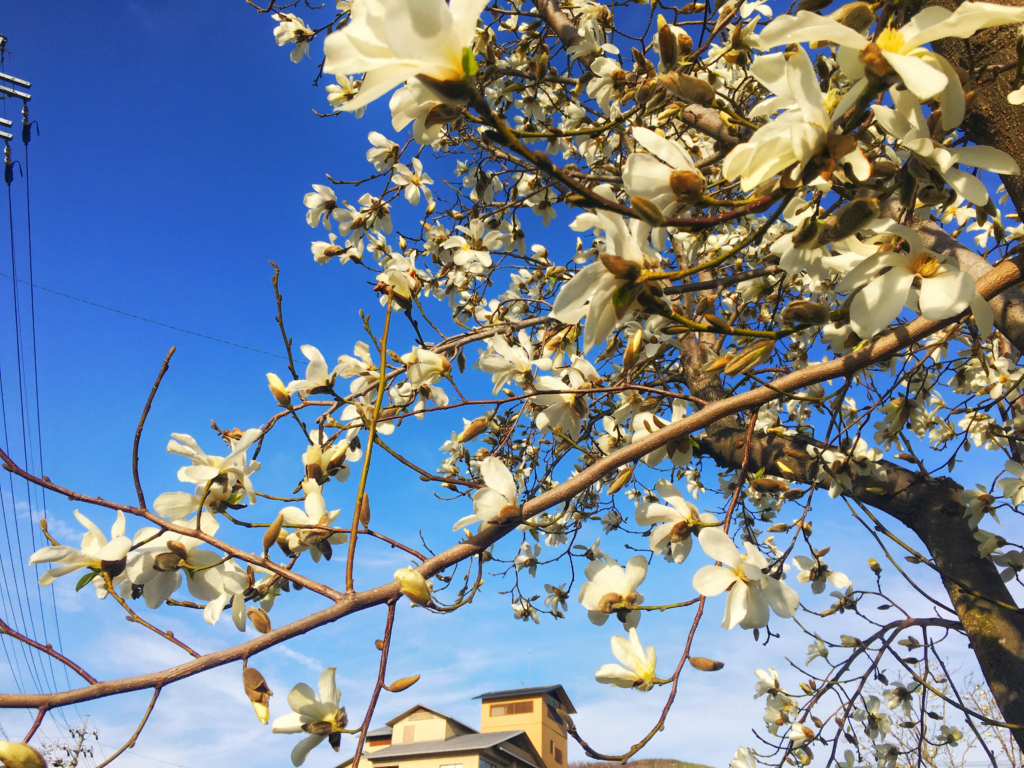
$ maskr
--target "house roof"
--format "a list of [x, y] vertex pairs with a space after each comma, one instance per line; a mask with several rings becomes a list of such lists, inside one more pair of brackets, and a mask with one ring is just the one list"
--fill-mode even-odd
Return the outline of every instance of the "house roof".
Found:
[[393, 728], [389, 725], [384, 726], [367, 732], [366, 738], [377, 738], [390, 737], [393, 732]]
[[498, 698], [525, 697], [549, 693], [554, 695], [562, 702], [564, 711], [570, 714], [576, 714], [575, 709], [561, 685], [552, 685], [489, 692], [473, 697], [485, 701]]
[[527, 736], [524, 730], [517, 731], [490, 733], [473, 733], [441, 740], [435, 740], [393, 745], [365, 755], [371, 763], [389, 762], [395, 759], [433, 755], [482, 751], [489, 748], [495, 748], [508, 753], [533, 768], [542, 768], [542, 764], [537, 760], [537, 756], [509, 742], [519, 736]]
[[441, 712], [421, 704], [418, 704], [385, 723], [390, 729], [396, 724], [411, 714], [419, 710], [425, 710], [435, 715], [451, 722], [466, 730], [472, 734], [476, 734], [477, 730], [468, 726], [454, 718]]

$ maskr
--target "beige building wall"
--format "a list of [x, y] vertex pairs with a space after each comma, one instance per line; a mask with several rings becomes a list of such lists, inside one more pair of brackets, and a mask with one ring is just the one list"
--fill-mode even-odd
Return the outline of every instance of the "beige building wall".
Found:
[[440, 740], [453, 737], [457, 734], [448, 721], [429, 712], [419, 710], [393, 724], [392, 744], [408, 744], [418, 742]]
[[480, 768], [479, 757], [474, 754], [463, 754], [461, 755], [450, 755], [437, 757], [415, 758], [396, 758], [396, 762], [387, 764], [380, 761], [379, 765], [375, 764], [375, 768], [391, 768], [395, 766], [399, 768], [443, 768], [455, 766], [461, 766], [461, 768]]
[[[514, 697], [491, 699], [482, 702], [481, 725], [480, 732], [487, 733], [521, 730], [525, 731], [536, 750], [543, 760], [546, 768], [565, 768], [567, 752], [567, 734], [562, 723], [553, 719], [543, 696], [537, 695], [528, 697]], [[532, 711], [498, 715], [492, 715], [493, 707], [506, 707], [510, 703], [523, 704], [528, 702], [532, 703]]]

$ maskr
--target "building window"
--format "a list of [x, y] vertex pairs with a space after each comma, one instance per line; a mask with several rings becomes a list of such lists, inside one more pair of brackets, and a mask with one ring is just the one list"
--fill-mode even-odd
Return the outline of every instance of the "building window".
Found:
[[563, 754], [561, 750], [556, 748], [555, 751], [555, 762], [560, 765], [563, 763]]
[[415, 725], [406, 725], [403, 729], [403, 743], [413, 743], [415, 740]]
[[480, 768], [497, 768], [496, 765], [480, 757], [479, 762]]
[[554, 751], [554, 745], [553, 740], [549, 740], [549, 752], [553, 753]]
[[511, 702], [506, 704], [490, 706], [490, 716], [495, 717], [519, 714], [526, 714], [534, 712], [533, 701], [529, 701]]
[[438, 767], [440, 768], [463, 768], [462, 764], [451, 764], [447, 765], [442, 765]]

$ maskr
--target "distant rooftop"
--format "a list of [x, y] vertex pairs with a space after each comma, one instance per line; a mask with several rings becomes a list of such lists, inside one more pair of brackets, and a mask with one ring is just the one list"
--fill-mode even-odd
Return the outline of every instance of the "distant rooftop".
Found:
[[534, 696], [544, 694], [554, 694], [563, 704], [563, 710], [570, 714], [576, 714], [575, 709], [561, 685], [553, 685], [549, 686], [540, 686], [489, 692], [473, 697], [485, 701], [491, 699], [519, 696]]
[[404, 718], [418, 710], [425, 710], [441, 718], [451, 722], [471, 733], [477, 733], [477, 730], [446, 714], [434, 709], [421, 704], [418, 704], [386, 722], [390, 733], [392, 727]]
[[519, 736], [525, 736], [525, 731], [513, 731], [485, 734], [473, 733], [441, 740], [436, 740], [394, 745], [366, 754], [365, 758], [372, 762], [389, 761], [396, 758], [468, 752], [481, 749], [494, 748], [514, 754], [521, 761], [534, 768], [541, 768], [525, 751], [508, 742]]

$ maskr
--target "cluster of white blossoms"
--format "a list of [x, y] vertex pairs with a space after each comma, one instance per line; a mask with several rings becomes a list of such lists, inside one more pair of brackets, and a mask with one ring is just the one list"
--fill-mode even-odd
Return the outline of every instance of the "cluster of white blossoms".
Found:
[[[880, 546], [905, 547], [911, 564], [934, 563], [875, 520], [871, 505], [910, 521], [901, 494], [955, 485], [938, 475], [984, 466], [990, 476], [944, 500], [944, 522], [1003, 582], [1020, 585], [1024, 550], [1007, 526], [1024, 502], [1024, 426], [1019, 311], [989, 303], [994, 262], [1019, 252], [1024, 229], [994, 187], [1020, 170], [1009, 153], [971, 143], [971, 109], [993, 77], [1012, 81], [1011, 105], [1024, 101], [1020, 67], [950, 63], [930, 45], [1024, 20], [1024, 8], [972, 1], [910, 14], [890, 4], [801, 2], [795, 14], [775, 15], [765, 2], [611, 5], [592, 0], [338, 0], [323, 24], [276, 12], [274, 37], [296, 63], [320, 60], [330, 107], [373, 123], [365, 145], [348, 148], [342, 159], [361, 179], [314, 184], [295, 211], [325, 237], [309, 247], [325, 281], [342, 268], [345, 303], [359, 306], [363, 331], [334, 362], [311, 342], [298, 347], [300, 371], [281, 316], [289, 371], [266, 374], [276, 411], [259, 429], [217, 431], [226, 448], [211, 456], [189, 435], [174, 434], [166, 450], [189, 461], [176, 475], [186, 485], [126, 511], [148, 522], [132, 535], [120, 510], [109, 534], [76, 511], [87, 532], [78, 548], [51, 540], [29, 562], [50, 565], [40, 584], [74, 573], [110, 603], [198, 607], [211, 625], [227, 610], [238, 629], [270, 633], [274, 602], [308, 585], [366, 533], [418, 559], [395, 572], [388, 601], [404, 595], [419, 610], [445, 614], [468, 604], [500, 575], [511, 585], [500, 593], [522, 626], [586, 617], [596, 627], [611, 622], [614, 662], [598, 666], [597, 682], [643, 692], [679, 683], [683, 668], [712, 672], [723, 666], [690, 648], [705, 607], [759, 641], [802, 630], [811, 639], [806, 662], [832, 668], [786, 691], [773, 668], [756, 672], [775, 763], [810, 764], [816, 742], [870, 742], [841, 764], [893, 768], [904, 751], [898, 728], [914, 717], [922, 740], [955, 745], [963, 736], [952, 723], [923, 727], [925, 686], [890, 682], [873, 656], [921, 647], [935, 648], [924, 627], [968, 631], [946, 618], [922, 620], [922, 642], [908, 636], [915, 620], [883, 589], [878, 561], [868, 561], [878, 585], [854, 590], [849, 552], [822, 545], [838, 524], [814, 531], [815, 513], [845, 502]], [[420, 511], [409, 504], [379, 512], [371, 532], [367, 484], [383, 451], [410, 473], [388, 483], [425, 482], [451, 509], [440, 535], [451, 558], [428, 558], [395, 532]], [[296, 766], [325, 739], [336, 750], [349, 728], [331, 666], [314, 689], [295, 685], [273, 732], [305, 735], [291, 754]], [[643, 646], [638, 630], [643, 613], [695, 610], [693, 630], [676, 673], [659, 678], [655, 646]], [[252, 487], [263, 443], [295, 428], [294, 483], [274, 494]], [[248, 673], [246, 692], [266, 725], [271, 692], [257, 673]], [[253, 528], [264, 534], [259, 544], [229, 545], [217, 537]], [[770, 758], [744, 746], [732, 768], [754, 768]], [[902, 655], [900, 665], [935, 682], [923, 659]], [[441, 457], [436, 470], [420, 448], [437, 434]], [[856, 619], [869, 621], [871, 637], [844, 634]], [[359, 558], [347, 563], [346, 590], [353, 591]], [[867, 607], [901, 615], [886, 626]]]

